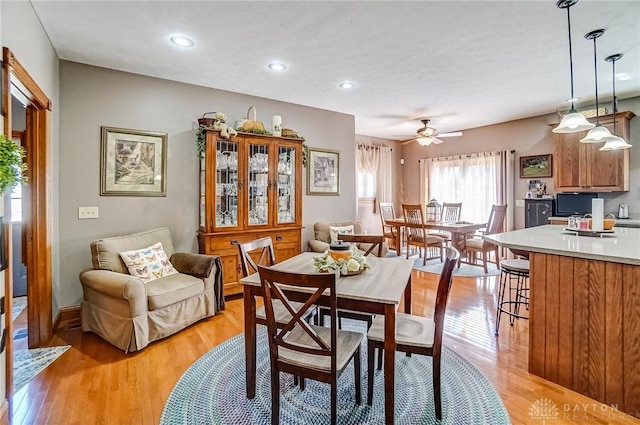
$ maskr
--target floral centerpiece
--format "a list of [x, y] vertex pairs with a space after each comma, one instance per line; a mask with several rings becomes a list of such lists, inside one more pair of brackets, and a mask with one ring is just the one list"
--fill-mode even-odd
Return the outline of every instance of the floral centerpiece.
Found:
[[329, 273], [334, 273], [338, 277], [341, 275], [345, 275], [358, 274], [371, 267], [366, 261], [366, 258], [355, 248], [350, 257], [346, 259], [341, 258], [336, 260], [330, 255], [328, 250], [324, 252], [321, 256], [315, 257], [313, 259], [316, 272]]

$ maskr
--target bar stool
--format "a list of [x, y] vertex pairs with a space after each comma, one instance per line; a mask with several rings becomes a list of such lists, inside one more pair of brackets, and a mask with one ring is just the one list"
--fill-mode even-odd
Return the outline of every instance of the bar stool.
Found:
[[[526, 309], [529, 310], [529, 273], [530, 265], [528, 259], [506, 259], [500, 262], [501, 273], [500, 282], [500, 286], [498, 290], [498, 303], [496, 319], [496, 326], [495, 335], [499, 335], [499, 327], [502, 312], [510, 316], [510, 325], [513, 326], [516, 318], [528, 319], [528, 317], [520, 314], [520, 306], [525, 305]], [[508, 300], [505, 300], [505, 293], [508, 289]]]

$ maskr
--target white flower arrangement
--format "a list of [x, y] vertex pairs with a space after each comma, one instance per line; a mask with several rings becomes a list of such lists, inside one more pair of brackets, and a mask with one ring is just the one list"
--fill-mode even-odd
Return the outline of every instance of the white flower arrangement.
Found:
[[329, 254], [328, 250], [324, 252], [322, 256], [316, 257], [313, 258], [315, 269], [316, 267], [316, 272], [333, 273], [338, 277], [341, 275], [355, 274], [355, 272], [362, 271], [371, 267], [366, 261], [366, 258], [355, 248], [349, 259], [342, 259], [334, 260]]

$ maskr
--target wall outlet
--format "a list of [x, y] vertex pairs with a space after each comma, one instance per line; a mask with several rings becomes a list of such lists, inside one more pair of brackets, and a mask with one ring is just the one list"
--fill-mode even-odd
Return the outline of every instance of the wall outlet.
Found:
[[98, 219], [99, 215], [98, 211], [98, 207], [78, 207], [78, 219]]

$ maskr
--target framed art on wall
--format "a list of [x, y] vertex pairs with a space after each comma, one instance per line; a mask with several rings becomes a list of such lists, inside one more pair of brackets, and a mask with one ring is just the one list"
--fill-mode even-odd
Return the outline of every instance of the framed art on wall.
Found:
[[167, 133], [163, 133], [108, 127], [103, 126], [101, 142], [101, 180], [100, 195], [115, 196], [166, 196], [166, 179]]
[[524, 156], [520, 157], [520, 178], [543, 177], [552, 177], [552, 154], [543, 154], [545, 155]]
[[339, 151], [327, 150], [323, 149], [309, 148], [309, 163], [307, 168], [308, 172], [307, 179], [307, 195], [339, 195]]

